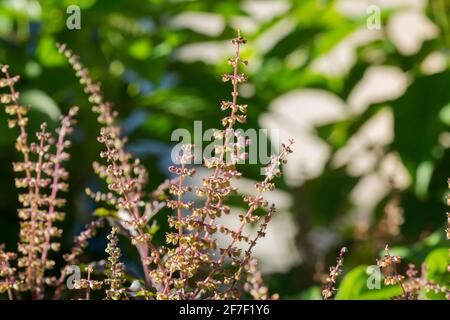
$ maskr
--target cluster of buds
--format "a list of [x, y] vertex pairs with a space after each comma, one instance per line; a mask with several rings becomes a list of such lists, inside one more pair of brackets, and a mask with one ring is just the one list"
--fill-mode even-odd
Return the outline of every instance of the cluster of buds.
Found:
[[91, 298], [91, 290], [94, 291], [102, 289], [103, 281], [100, 281], [91, 279], [91, 276], [94, 270], [94, 268], [93, 264], [89, 264], [87, 267], [87, 278], [85, 279], [74, 280], [74, 289], [80, 290], [84, 290], [86, 291], [86, 295], [85, 300], [90, 300]]
[[60, 244], [52, 239], [59, 237], [62, 232], [54, 223], [64, 219], [64, 213], [59, 210], [65, 203], [65, 199], [59, 197], [59, 191], [68, 191], [67, 179], [69, 174], [61, 165], [70, 158], [66, 150], [72, 144], [66, 137], [72, 133], [74, 122], [74, 118], [78, 112], [78, 107], [71, 108], [66, 116], [61, 117], [60, 125], [56, 130], [54, 138], [48, 130], [45, 122], [41, 124], [40, 131], [36, 133], [36, 142], [30, 142], [26, 128], [28, 121], [27, 114], [30, 107], [20, 105], [19, 100], [20, 93], [13, 87], [19, 80], [18, 76], [10, 76], [7, 65], [1, 65], [0, 70], [3, 76], [0, 80], [0, 88], [7, 87], [10, 92], [1, 94], [1, 101], [5, 106], [6, 113], [12, 117], [7, 121], [10, 128], [18, 127], [20, 132], [16, 141], [16, 149], [23, 155], [23, 161], [13, 163], [13, 170], [24, 175], [15, 179], [16, 188], [27, 190], [19, 195], [19, 200], [22, 206], [18, 211], [18, 215], [21, 220], [19, 251], [20, 255], [17, 260], [18, 265], [23, 271], [18, 274], [19, 278], [24, 285], [20, 290], [30, 290], [35, 298], [43, 298], [44, 287], [46, 283], [53, 283], [52, 279], [44, 277], [46, 270], [53, 268], [55, 263], [47, 257], [50, 250], [59, 251]]
[[[143, 225], [142, 221], [147, 221], [149, 207], [144, 198], [144, 188], [148, 180], [148, 174], [141, 162], [125, 150], [126, 137], [122, 137], [120, 128], [117, 124], [117, 112], [113, 110], [111, 103], [105, 101], [102, 93], [100, 84], [93, 81], [88, 70], [79, 62], [79, 57], [63, 44], [58, 44], [59, 51], [67, 58], [89, 97], [93, 112], [98, 114], [97, 120], [102, 126], [97, 140], [104, 146], [104, 150], [99, 155], [106, 160], [107, 164], [93, 163], [94, 170], [99, 177], [106, 181], [108, 188], [111, 192], [105, 193], [88, 190], [88, 194], [96, 201], [108, 200], [106, 202], [115, 206], [117, 211], [127, 211], [132, 220], [126, 222], [138, 227], [135, 234], [131, 235], [133, 243], [138, 250], [142, 263], [147, 284], [154, 285], [149, 272], [149, 261], [156, 263], [158, 268], [157, 273], [159, 274], [163, 268], [159, 251], [150, 242], [151, 238], [148, 233], [149, 226]], [[153, 208], [159, 207], [158, 204], [152, 205]]]
[[[214, 228], [214, 219], [223, 212], [228, 214], [230, 209], [224, 210], [220, 209], [226, 207], [224, 203], [230, 195], [237, 194], [237, 189], [232, 186], [232, 178], [238, 178], [242, 175], [236, 168], [236, 164], [247, 156], [245, 149], [251, 142], [243, 137], [239, 132], [233, 129], [233, 125], [237, 122], [245, 122], [245, 114], [248, 106], [237, 104], [238, 90], [238, 84], [246, 81], [246, 77], [238, 72], [238, 67], [240, 63], [248, 64], [240, 58], [240, 46], [246, 43], [245, 39], [238, 34], [237, 38], [233, 40], [236, 50], [236, 56], [228, 61], [233, 66], [233, 74], [224, 75], [223, 81], [231, 81], [233, 87], [232, 96], [232, 101], [222, 101], [221, 110], [231, 109], [231, 115], [224, 118], [221, 123], [227, 128], [215, 133], [215, 138], [224, 140], [223, 144], [219, 144], [215, 149], [216, 153], [214, 158], [205, 160], [206, 167], [214, 169], [213, 174], [204, 180], [204, 185], [196, 191], [202, 195], [206, 196], [205, 206], [197, 211], [202, 213], [200, 224], [207, 226], [203, 241], [208, 241], [213, 233], [218, 231], [232, 238], [226, 247], [219, 249], [219, 256], [212, 264], [212, 269], [205, 279], [197, 282], [197, 288], [191, 297], [196, 298], [201, 294], [213, 293], [213, 298], [222, 299], [237, 298], [237, 293], [234, 287], [236, 283], [240, 281], [245, 264], [251, 257], [251, 250], [259, 238], [264, 237], [267, 224], [275, 210], [272, 206], [258, 232], [256, 239], [250, 240], [244, 233], [245, 226], [250, 223], [257, 223], [260, 219], [260, 215], [254, 215], [255, 209], [268, 207], [268, 203], [263, 197], [263, 193], [268, 190], [272, 190], [273, 186], [270, 181], [281, 173], [279, 167], [281, 163], [285, 163], [287, 155], [292, 152], [291, 146], [294, 142], [289, 140], [289, 145], [283, 145], [279, 155], [274, 157], [273, 161], [276, 162], [276, 168], [268, 170], [273, 172], [277, 170], [278, 174], [267, 174], [265, 180], [256, 184], [257, 192], [256, 196], [244, 196], [244, 201], [248, 203], [248, 209], [246, 213], [238, 215], [240, 224], [236, 231], [222, 226]], [[236, 245], [242, 241], [248, 242], [249, 248], [241, 259], [242, 252]], [[224, 265], [228, 259], [237, 270], [229, 274], [224, 269]], [[225, 161], [226, 154], [231, 154], [231, 161]], [[209, 223], [204, 223], [205, 217], [211, 219]], [[224, 291], [218, 291], [217, 287], [224, 287]]]
[[401, 283], [401, 287], [403, 291], [403, 294], [392, 298], [394, 300], [418, 300], [422, 294], [430, 292], [437, 294], [441, 293], [445, 294], [446, 299], [450, 299], [450, 291], [448, 287], [438, 284], [431, 280], [427, 279], [427, 268], [425, 263], [422, 263], [420, 275], [415, 265], [409, 264], [406, 272], [406, 276]]
[[[132, 209], [137, 217], [142, 197], [142, 191], [148, 179], [148, 173], [138, 159], [134, 159], [124, 148], [126, 138], [121, 136], [121, 131], [120, 127], [116, 125], [117, 112], [112, 109], [111, 103], [105, 101], [101, 89], [101, 84], [93, 81], [88, 70], [79, 62], [79, 57], [75, 54], [63, 44], [58, 44], [58, 48], [61, 53], [65, 55], [71, 65], [89, 97], [89, 102], [93, 105], [92, 110], [98, 114], [98, 122], [103, 126], [97, 139], [105, 148], [100, 154], [100, 158], [105, 158], [108, 164], [103, 166], [96, 162], [94, 164], [94, 170], [100, 177], [108, 181], [108, 188], [119, 196], [115, 199], [112, 193], [100, 195], [105, 198], [112, 199], [123, 208]], [[96, 194], [96, 198], [100, 197]]]
[[241, 46], [245, 44], [246, 40], [241, 36], [238, 30], [238, 37], [231, 42], [235, 45], [235, 56], [227, 61], [232, 66], [233, 70], [233, 74], [224, 74], [222, 78], [224, 82], [230, 81], [232, 84], [233, 90], [231, 94], [233, 99], [230, 101], [221, 101], [221, 110], [224, 111], [231, 108], [231, 115], [223, 118], [221, 122], [223, 126], [231, 129], [236, 122], [242, 123], [246, 122], [247, 105], [241, 105], [237, 104], [237, 98], [239, 94], [238, 89], [238, 84], [246, 82], [247, 78], [245, 74], [239, 72], [239, 64], [247, 65], [249, 63], [245, 60], [241, 59], [240, 54]]
[[[377, 225], [375, 231], [375, 237], [377, 240], [377, 246], [382, 248], [385, 244], [390, 238], [395, 237], [399, 235], [401, 230], [400, 229], [401, 225], [405, 222], [403, 209], [400, 204], [400, 198], [398, 193], [394, 190], [393, 196], [389, 200], [384, 208], [383, 216]], [[364, 238], [366, 235], [367, 229], [363, 228], [361, 233], [359, 234], [360, 238]]]
[[417, 300], [419, 296], [420, 290], [424, 287], [425, 289], [425, 284], [429, 282], [426, 279], [424, 270], [427, 268], [425, 264], [422, 265], [422, 276], [418, 276], [419, 273], [415, 265], [409, 263], [406, 273], [406, 277], [400, 276], [403, 278], [399, 282], [403, 291], [402, 295], [392, 297], [393, 300]]
[[269, 165], [265, 168], [264, 169], [264, 173], [268, 178], [269, 181], [273, 179], [275, 177], [277, 177], [281, 175], [280, 165], [283, 164], [288, 163], [286, 159], [287, 155], [293, 152], [291, 148], [292, 144], [294, 144], [294, 140], [290, 139], [288, 144], [287, 146], [283, 144], [282, 145], [281, 153], [279, 155], [275, 155], [271, 157], [271, 161]]
[[10, 300], [14, 299], [13, 298], [13, 291], [19, 290], [19, 284], [16, 280], [16, 268], [12, 267], [10, 262], [17, 258], [17, 254], [10, 252], [4, 252], [4, 246], [0, 244], [0, 294], [7, 292]]
[[[155, 289], [155, 294], [144, 296], [159, 299], [195, 299], [203, 295], [218, 298], [231, 298], [236, 296], [234, 286], [241, 278], [241, 274], [246, 271], [245, 267], [251, 258], [251, 252], [258, 239], [265, 236], [267, 225], [275, 211], [274, 206], [270, 209], [255, 238], [251, 240], [244, 233], [244, 227], [250, 223], [257, 223], [261, 218], [253, 212], [259, 208], [266, 208], [270, 204], [262, 197], [263, 192], [273, 189], [272, 179], [280, 174], [280, 165], [285, 162], [293, 141], [287, 146], [283, 145], [280, 154], [274, 158], [264, 180], [256, 184], [257, 195], [245, 197], [249, 207], [245, 214], [238, 215], [241, 222], [238, 230], [233, 230], [223, 225], [218, 225], [215, 220], [231, 211], [226, 202], [230, 195], [237, 195], [237, 189], [232, 186], [232, 180], [243, 175], [236, 169], [236, 165], [247, 157], [246, 148], [251, 142], [239, 131], [234, 131], [233, 125], [246, 122], [247, 105], [238, 104], [238, 85], [248, 79], [238, 70], [241, 64], [247, 65], [247, 61], [240, 59], [240, 48], [246, 41], [239, 33], [237, 38], [232, 41], [236, 48], [235, 55], [229, 62], [233, 69], [232, 73], [223, 76], [223, 81], [232, 83], [232, 100], [221, 102], [221, 111], [230, 110], [230, 115], [222, 119], [224, 129], [216, 132], [215, 139], [220, 141], [215, 149], [214, 158], [205, 159], [205, 166], [213, 171], [210, 176], [204, 179], [201, 187], [194, 188], [197, 196], [205, 199], [204, 204], [198, 208], [194, 207], [194, 202], [185, 201], [184, 196], [193, 190], [191, 186], [185, 184], [185, 180], [195, 174], [195, 170], [187, 167], [193, 160], [192, 144], [183, 146], [177, 160], [180, 165], [169, 167], [169, 172], [177, 177], [163, 183], [152, 196], [164, 200], [167, 189], [172, 197], [165, 201], [167, 207], [175, 211], [175, 215], [168, 217], [169, 226], [177, 231], [166, 233], [166, 246], [156, 247], [152, 244], [151, 228], [148, 224], [153, 210], [148, 208], [160, 208], [158, 204], [148, 202], [144, 197], [143, 189], [148, 175], [138, 161], [125, 151], [126, 138], [121, 137], [120, 128], [115, 124], [117, 115], [109, 103], [104, 101], [99, 84], [93, 82], [87, 69], [79, 62], [79, 58], [63, 45], [59, 45], [59, 49], [68, 59], [88, 94], [94, 112], [98, 113], [98, 121], [102, 126], [98, 140], [105, 147], [100, 156], [106, 160], [106, 164], [94, 163], [94, 171], [108, 183], [109, 193], [88, 191], [88, 195], [95, 200], [104, 202], [115, 207], [119, 221], [119, 225], [124, 225], [125, 218], [132, 244], [136, 246], [141, 257], [147, 286]], [[231, 238], [229, 245], [217, 251], [217, 231]], [[248, 247], [244, 256], [236, 244], [243, 241], [248, 242]], [[208, 274], [203, 280], [199, 279], [199, 270], [207, 270]], [[229, 259], [232, 263], [234, 271], [224, 267]], [[110, 235], [110, 242], [115, 236]], [[195, 287], [189, 284], [196, 282]], [[112, 248], [110, 255], [114, 253]]]
[[232, 129], [236, 122], [242, 123], [246, 121], [247, 106], [238, 104], [237, 100], [238, 94], [238, 84], [246, 81], [246, 76], [239, 72], [239, 65], [248, 63], [240, 58], [240, 48], [246, 41], [238, 32], [238, 37], [231, 42], [235, 45], [235, 56], [228, 60], [233, 69], [232, 74], [225, 74], [222, 79], [225, 82], [230, 81], [232, 85], [231, 101], [221, 101], [221, 111], [230, 110], [230, 115], [223, 118], [222, 125], [226, 128], [215, 132], [214, 137], [218, 142], [215, 149], [215, 157], [205, 160], [205, 166], [213, 170], [212, 174], [203, 180], [203, 186], [197, 189], [197, 195], [207, 197], [204, 206], [193, 213], [198, 215], [198, 231], [196, 235], [196, 241], [207, 244], [205, 247], [215, 247], [214, 234], [220, 232], [231, 237], [231, 244], [225, 248], [220, 248], [219, 252], [220, 256], [215, 259], [207, 259], [208, 263], [212, 260], [206, 267], [211, 270], [207, 277], [203, 280], [196, 282], [196, 289], [191, 293], [191, 298], [196, 298], [201, 294], [212, 294], [214, 298], [229, 298], [235, 293], [227, 289], [223, 295], [217, 289], [224, 285], [231, 286], [233, 274], [227, 274], [223, 268], [226, 258], [232, 258], [233, 265], [241, 252], [235, 247], [235, 243], [244, 237], [241, 229], [235, 231], [223, 226], [217, 226], [214, 220], [222, 215], [230, 213], [230, 208], [224, 204], [229, 196], [237, 194], [237, 190], [231, 183], [233, 178], [238, 178], [242, 175], [236, 168], [236, 164], [247, 157], [245, 149], [251, 142], [245, 139], [241, 133]]
[[246, 281], [243, 288], [247, 292], [256, 300], [279, 300], [279, 295], [277, 294], [270, 295], [269, 290], [265, 285], [263, 279], [261, 272], [257, 269], [257, 259], [253, 258], [247, 261], [244, 268], [247, 276]]
[[[232, 237], [237, 239], [237, 241], [245, 241], [248, 246], [244, 253], [244, 257], [241, 259], [241, 250], [230, 246], [227, 250], [222, 249], [222, 252], [225, 252], [232, 261], [232, 265], [238, 266], [237, 272], [232, 273], [228, 278], [224, 277], [224, 284], [229, 285], [229, 288], [222, 294], [216, 294], [215, 297], [226, 299], [239, 297], [239, 291], [237, 291], [235, 287], [238, 282], [243, 278], [243, 274], [246, 275], [246, 281], [244, 284], [244, 290], [250, 293], [254, 298], [258, 300], [277, 299], [277, 295], [269, 296], [268, 294], [268, 290], [263, 284], [262, 276], [256, 267], [256, 259], [253, 258], [252, 251], [260, 239], [266, 237], [266, 230], [276, 211], [276, 207], [272, 204], [267, 214], [264, 216], [263, 221], [259, 226], [256, 235], [253, 239], [243, 235], [241, 231], [231, 231]], [[260, 219], [260, 217], [255, 215], [250, 217], [241, 215], [240, 217], [241, 223], [257, 223]]]
[[[184, 184], [186, 178], [191, 177], [195, 174], [195, 169], [190, 169], [185, 166], [191, 163], [194, 157], [193, 151], [194, 145], [182, 145], [181, 152], [177, 160], [181, 164], [178, 166], [173, 166], [169, 167], [169, 172], [177, 176], [170, 185], [169, 192], [175, 199], [171, 199], [167, 200], [167, 206], [176, 211], [176, 217], [168, 217], [169, 226], [178, 232], [170, 232], [166, 234], [166, 243], [175, 245], [175, 247], [167, 249], [164, 265], [167, 271], [163, 280], [164, 290], [162, 294], [157, 295], [157, 299], [186, 299], [186, 289], [189, 279], [195, 276], [200, 266], [201, 250], [192, 231], [199, 226], [194, 215], [184, 214], [184, 211], [191, 212], [194, 210], [192, 202], [187, 202], [183, 201], [183, 196], [188, 192], [192, 191], [192, 187]], [[175, 277], [176, 272], [179, 276]]]
[[322, 295], [324, 300], [327, 300], [333, 297], [337, 291], [335, 287], [338, 278], [340, 274], [341, 275], [343, 271], [342, 266], [343, 268], [344, 258], [347, 251], [348, 251], [346, 247], [342, 247], [340, 251], [339, 255], [337, 259], [336, 265], [330, 267], [329, 272], [325, 279], [325, 284], [323, 287], [322, 291]]
[[381, 269], [384, 275], [384, 281], [385, 285], [392, 285], [399, 284], [401, 285], [405, 277], [397, 273], [397, 267], [401, 262], [401, 256], [394, 256], [390, 255], [389, 248], [387, 244], [385, 248], [386, 253], [383, 258], [377, 260], [377, 264]]
[[124, 278], [124, 264], [120, 262], [121, 252], [120, 248], [118, 246], [118, 239], [117, 235], [118, 229], [114, 226], [107, 238], [109, 242], [105, 251], [109, 255], [108, 259], [108, 263], [106, 273], [107, 277], [104, 282], [104, 283], [110, 287], [106, 290], [106, 299], [113, 300], [120, 300], [125, 294], [125, 290], [123, 286]]
[[[427, 279], [427, 266], [423, 262], [420, 275], [414, 264], [409, 264], [406, 272], [406, 276], [397, 273], [396, 269], [397, 265], [401, 263], [401, 256], [390, 256], [388, 245], [385, 249], [386, 253], [382, 259], [377, 260], [377, 264], [381, 269], [385, 277], [384, 281], [386, 285], [392, 285], [399, 284], [402, 290], [402, 294], [391, 299], [398, 300], [415, 300], [419, 299], [421, 293], [433, 292], [436, 294], [440, 293], [444, 294], [446, 299], [450, 301], [450, 288], [436, 283], [434, 281]], [[448, 225], [446, 231], [448, 240], [450, 237], [450, 213], [447, 213], [447, 223]], [[448, 204], [450, 207], [450, 194], [447, 195]], [[448, 185], [450, 190], [450, 179], [448, 179]], [[450, 273], [450, 264], [447, 269]]]
[[72, 248], [70, 253], [62, 255], [65, 261], [66, 261], [67, 265], [73, 265], [78, 263], [78, 259], [88, 245], [89, 240], [93, 238], [96, 234], [98, 229], [104, 226], [104, 222], [103, 218], [99, 218], [85, 225], [84, 230], [78, 235], [74, 239], [74, 245]]

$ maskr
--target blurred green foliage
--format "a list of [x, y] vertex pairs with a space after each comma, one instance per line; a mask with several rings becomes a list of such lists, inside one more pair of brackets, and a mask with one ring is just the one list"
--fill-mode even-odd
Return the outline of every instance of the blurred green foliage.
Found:
[[[192, 130], [194, 120], [202, 119], [204, 128], [217, 127], [220, 118], [219, 101], [229, 95], [229, 89], [220, 82], [220, 74], [229, 69], [224, 58], [230, 53], [224, 51], [219, 64], [212, 64], [206, 61], [187, 61], [177, 58], [178, 49], [190, 44], [228, 40], [235, 35], [235, 17], [252, 20], [257, 27], [242, 30], [249, 42], [243, 54], [252, 61], [248, 72], [255, 91], [244, 99], [250, 106], [248, 127], [259, 128], [259, 116], [268, 111], [273, 100], [292, 90], [310, 88], [325, 90], [345, 101], [372, 66], [393, 66], [408, 75], [408, 86], [403, 95], [391, 101], [382, 101], [342, 120], [315, 128], [315, 133], [330, 146], [332, 152], [322, 174], [297, 187], [290, 187], [282, 182], [279, 187], [296, 200], [291, 211], [300, 231], [296, 240], [298, 249], [305, 257], [304, 262], [285, 273], [266, 275], [269, 286], [283, 297], [306, 299], [320, 299], [319, 280], [314, 274], [328, 271], [322, 267], [332, 264], [341, 244], [350, 247], [345, 264], [346, 273], [337, 297], [343, 299], [371, 299], [386, 298], [399, 292], [396, 287], [367, 292], [365, 265], [374, 263], [384, 245], [376, 236], [377, 227], [384, 216], [386, 204], [395, 197], [404, 213], [405, 222], [401, 225], [399, 234], [386, 239], [406, 260], [418, 264], [426, 260], [430, 278], [448, 285], [448, 276], [443, 276], [448, 258], [444, 236], [446, 179], [449, 175], [450, 154], [448, 145], [442, 144], [442, 138], [448, 137], [450, 117], [449, 19], [450, 5], [442, 0], [429, 1], [423, 12], [438, 30], [437, 35], [425, 41], [416, 53], [407, 56], [398, 49], [386, 32], [381, 32], [383, 36], [366, 42], [355, 49], [355, 62], [349, 71], [342, 75], [326, 75], [313, 68], [313, 62], [329, 53], [345, 39], [360, 28], [365, 28], [367, 16], [349, 17], [337, 10], [338, 1], [291, 0], [283, 13], [267, 19], [255, 19], [241, 1], [109, 0], [0, 0], [0, 63], [9, 63], [13, 72], [22, 76], [20, 87], [24, 104], [33, 102], [30, 128], [36, 128], [42, 120], [54, 126], [59, 115], [75, 103], [81, 107], [69, 169], [71, 173], [68, 212], [63, 250], [69, 246], [72, 237], [90, 217], [96, 207], [83, 194], [85, 186], [101, 187], [93, 174], [90, 163], [97, 158], [99, 147], [95, 138], [98, 128], [83, 92], [62, 56], [57, 52], [55, 44], [62, 41], [79, 54], [84, 64], [89, 67], [94, 78], [102, 82], [106, 97], [115, 104], [123, 120], [125, 131], [130, 137], [130, 148], [143, 159], [151, 174], [150, 190], [166, 178], [171, 148], [170, 134], [174, 129], [182, 127]], [[383, 110], [391, 110], [394, 118], [394, 139], [380, 150], [382, 155], [393, 152], [399, 156], [408, 173], [411, 183], [406, 189], [390, 191], [375, 208], [364, 236], [357, 236], [356, 226], [340, 228], [338, 223], [354, 207], [350, 193], [362, 178], [332, 164], [332, 156], [347, 146], [352, 137]], [[17, 240], [18, 222], [11, 164], [17, 156], [13, 151], [15, 133], [8, 129], [5, 121], [0, 121], [0, 243], [7, 242], [8, 248], [13, 249]], [[178, 27], [172, 22], [175, 17], [185, 12], [208, 13], [220, 16], [225, 27], [214, 34], [194, 28]], [[317, 253], [310, 236], [317, 230], [340, 234], [337, 240], [323, 252]], [[446, 67], [438, 73], [426, 74], [421, 67], [426, 58], [435, 51], [446, 57]], [[66, 8], [73, 3], [81, 8], [81, 30], [66, 29]], [[384, 10], [381, 19], [384, 28], [401, 9]], [[271, 32], [286, 22], [291, 26], [286, 33], [271, 39]], [[251, 166], [244, 166], [245, 176], [258, 180], [260, 170]], [[93, 256], [102, 256], [103, 243], [94, 244], [90, 250]], [[128, 250], [128, 259], [133, 260], [133, 250]], [[161, 233], [165, 228], [161, 217]], [[111, 214], [105, 209], [100, 214]]]

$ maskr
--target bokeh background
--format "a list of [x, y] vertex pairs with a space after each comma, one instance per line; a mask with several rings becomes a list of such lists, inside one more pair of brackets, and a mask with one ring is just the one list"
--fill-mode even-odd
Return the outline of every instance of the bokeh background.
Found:
[[[242, 54], [251, 62], [246, 70], [250, 80], [241, 90], [242, 100], [249, 105], [248, 127], [280, 130], [280, 139], [296, 138], [295, 152], [286, 166], [278, 190], [268, 197], [279, 209], [266, 237], [255, 250], [267, 284], [284, 299], [319, 299], [322, 278], [343, 245], [349, 248], [338, 297], [345, 299], [384, 299], [400, 292], [398, 287], [369, 291], [366, 286], [365, 266], [373, 264], [388, 242], [394, 253], [403, 255], [406, 264], [427, 262], [431, 279], [447, 285], [448, 244], [445, 239], [447, 177], [450, 163], [450, 0], [282, 0], [218, 1], [196, 0], [0, 0], [0, 62], [9, 64], [13, 73], [22, 75], [20, 87], [24, 104], [32, 101], [31, 129], [46, 121], [53, 127], [60, 114], [76, 103], [81, 109], [68, 168], [71, 173], [63, 251], [70, 246], [72, 237], [91, 219], [95, 206], [84, 194], [85, 187], [105, 188], [94, 176], [91, 164], [97, 157], [100, 147], [95, 138], [99, 129], [85, 96], [72, 71], [55, 47], [56, 42], [64, 42], [81, 56], [83, 63], [89, 67], [94, 78], [101, 81], [108, 100], [113, 101], [120, 114], [125, 133], [130, 136], [129, 148], [143, 160], [151, 173], [150, 190], [166, 179], [172, 145], [170, 134], [177, 128], [193, 129], [193, 120], [203, 120], [203, 128], [217, 128], [221, 117], [219, 101], [229, 96], [229, 87], [221, 83], [221, 74], [229, 69], [225, 59], [232, 54], [231, 40], [239, 27], [248, 41]], [[0, 120], [0, 243], [6, 242], [8, 249], [15, 250], [19, 225], [16, 215], [17, 198], [11, 164], [17, 157], [14, 148], [15, 131], [7, 129], [6, 114]], [[242, 166], [245, 176], [239, 184], [244, 192], [252, 192], [252, 181], [261, 178], [258, 166]], [[81, 8], [81, 30], [67, 30], [67, 7], [73, 3]], [[100, 234], [88, 250], [93, 258], [104, 258], [104, 237]], [[381, 11], [381, 28], [368, 28], [367, 21], [373, 14], [366, 10], [375, 4]], [[132, 248], [124, 254], [129, 266], [140, 273]], [[157, 236], [162, 239], [165, 230], [164, 215], [159, 216], [161, 226]], [[237, 199], [232, 205], [243, 205]]]

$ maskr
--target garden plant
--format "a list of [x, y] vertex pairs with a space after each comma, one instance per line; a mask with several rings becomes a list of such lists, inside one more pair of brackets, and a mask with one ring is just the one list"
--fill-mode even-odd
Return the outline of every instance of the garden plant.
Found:
[[206, 1], [106, 0], [72, 1], [0, 0], [0, 284], [0, 300], [450, 300], [450, 209], [450, 23], [450, 5], [444, 0], [405, 1], [291, 0]]

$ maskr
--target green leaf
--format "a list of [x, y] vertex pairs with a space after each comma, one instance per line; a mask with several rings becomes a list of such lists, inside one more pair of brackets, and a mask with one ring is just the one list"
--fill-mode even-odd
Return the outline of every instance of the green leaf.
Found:
[[56, 46], [56, 42], [54, 38], [50, 36], [44, 36], [39, 42], [36, 53], [38, 60], [45, 66], [50, 67], [63, 66], [66, 62], [65, 57], [59, 53]]
[[[425, 260], [426, 268], [427, 266], [426, 277], [427, 279], [442, 286], [447, 286], [450, 281], [450, 274], [447, 269], [449, 264], [449, 253], [447, 247], [442, 247], [435, 249], [428, 254]], [[429, 291], [431, 292], [425, 292], [427, 299], [437, 300], [441, 300], [445, 299], [445, 294], [441, 292]]]
[[150, 116], [143, 126], [146, 131], [156, 133], [162, 133], [166, 135], [169, 135], [172, 127], [172, 122], [173, 120], [168, 115], [162, 114], [153, 114], [155, 115]]
[[442, 122], [446, 124], [448, 126], [450, 126], [450, 103], [443, 108], [441, 110], [439, 115]]
[[102, 207], [95, 209], [94, 215], [100, 217], [117, 217], [117, 215], [116, 211], [112, 210], [109, 210]]
[[370, 291], [361, 295], [358, 299], [363, 300], [390, 300], [392, 297], [401, 295], [402, 294], [402, 290], [400, 286], [399, 285], [391, 286], [383, 286], [379, 289]]
[[[393, 146], [399, 153], [410, 172], [413, 177], [417, 174], [417, 168], [420, 164], [430, 160], [434, 160], [435, 156], [433, 152], [438, 143], [439, 135], [449, 129], [441, 120], [439, 115], [446, 105], [447, 106], [450, 100], [450, 91], [447, 84], [450, 83], [450, 72], [446, 71], [441, 73], [420, 77], [415, 80], [402, 97], [392, 103], [395, 121], [394, 126], [395, 136]], [[419, 130], [421, 134], [414, 134]]]
[[362, 265], [357, 267], [352, 270], [344, 277], [336, 295], [336, 299], [342, 300], [357, 299], [367, 288], [366, 282], [367, 280], [367, 276], [366, 271], [367, 267], [366, 265]]
[[435, 249], [428, 254], [425, 261], [427, 268], [427, 279], [432, 280], [445, 285], [450, 281], [450, 275], [447, 269], [449, 262], [449, 253], [447, 247], [442, 247]]
[[0, 14], [0, 34], [3, 38], [6, 34], [7, 36], [13, 29], [13, 20], [12, 20], [8, 17], [2, 14]]
[[130, 44], [128, 48], [128, 52], [130, 56], [138, 60], [145, 60], [149, 58], [151, 54], [152, 49], [151, 42], [147, 39], [139, 39]]
[[150, 227], [147, 233], [152, 236], [154, 236], [156, 233], [160, 228], [160, 227], [157, 223], [153, 223]]
[[431, 180], [434, 169], [434, 165], [431, 161], [427, 161], [422, 163], [417, 167], [417, 171], [416, 176], [417, 177], [415, 187], [415, 191], [419, 198], [423, 198], [427, 195], [429, 187], [429, 184]]
[[344, 277], [336, 295], [336, 299], [341, 300], [385, 300], [389, 299], [394, 296], [401, 294], [401, 289], [398, 285], [396, 286], [391, 286], [385, 287], [381, 279], [380, 289], [369, 289], [367, 285], [367, 281], [369, 276], [366, 272], [368, 265], [360, 265], [352, 270]]
[[307, 289], [303, 291], [297, 295], [294, 296], [289, 298], [290, 299], [305, 300], [322, 300], [321, 289], [320, 287], [316, 286], [312, 286]]
[[51, 98], [44, 92], [40, 90], [32, 89], [23, 92], [21, 96], [21, 103], [25, 105], [31, 105], [32, 110], [35, 110], [43, 113], [47, 115], [54, 121], [58, 121], [61, 114], [60, 110], [55, 101]]

